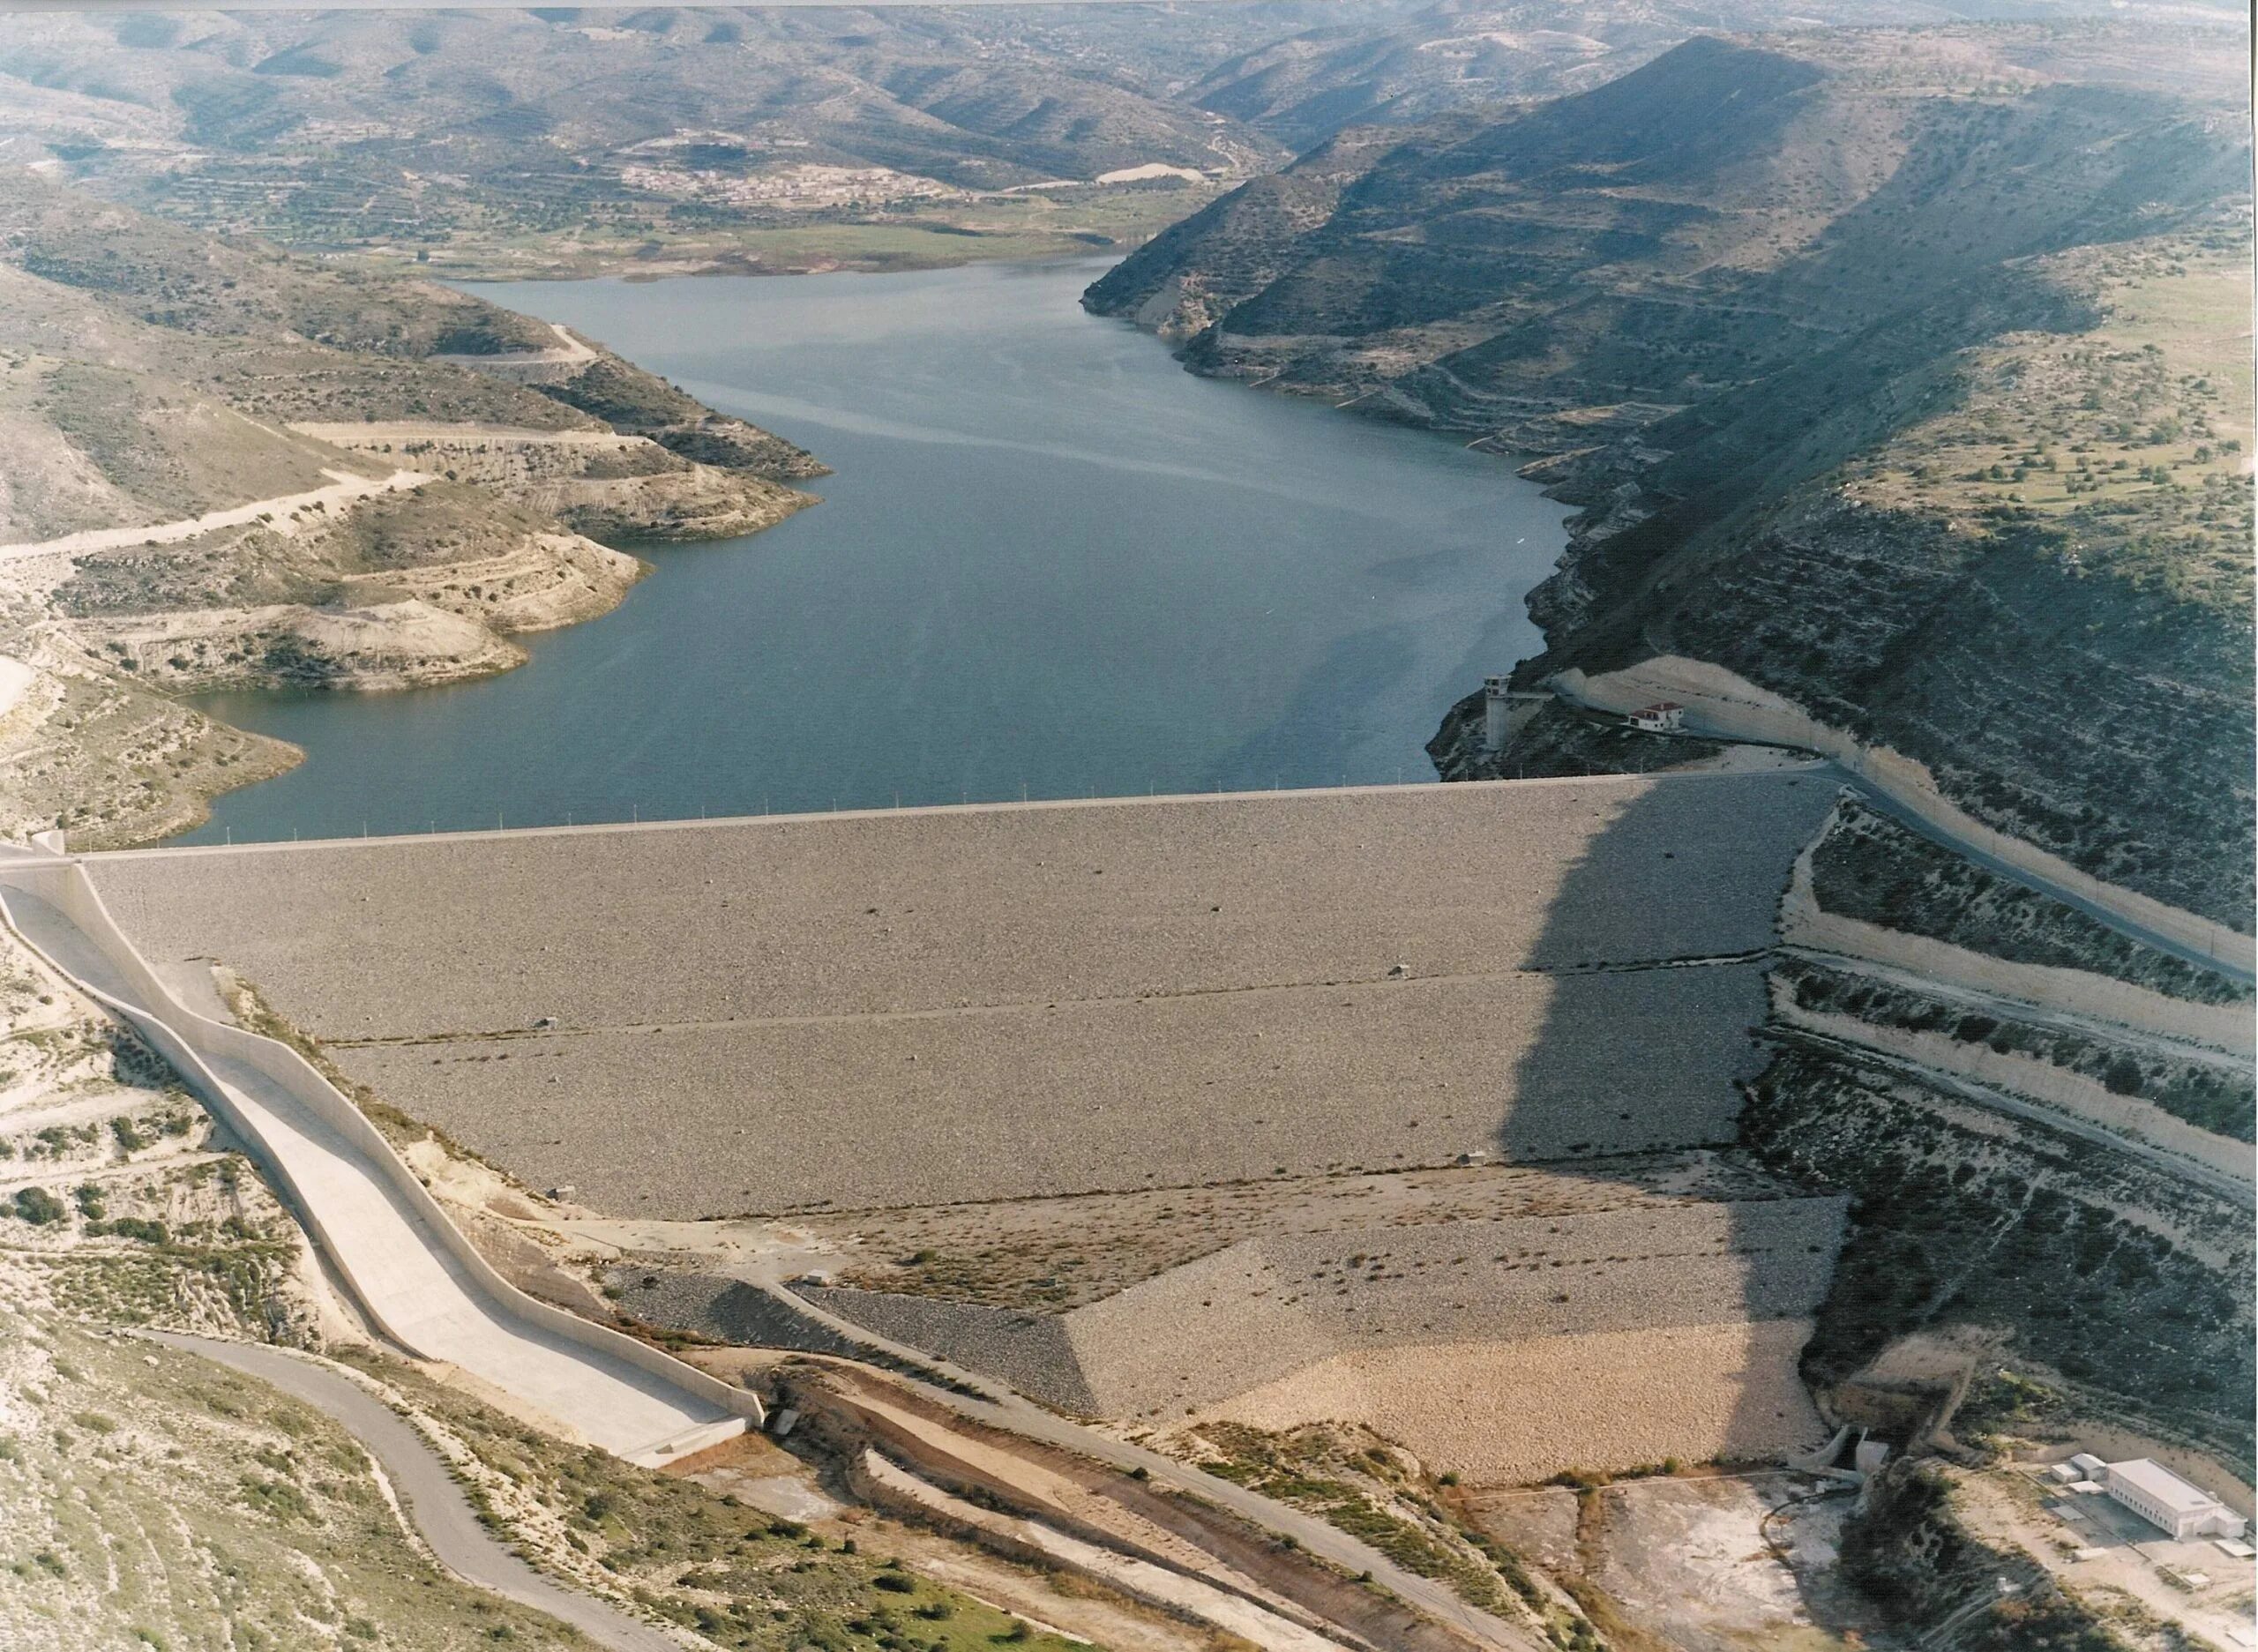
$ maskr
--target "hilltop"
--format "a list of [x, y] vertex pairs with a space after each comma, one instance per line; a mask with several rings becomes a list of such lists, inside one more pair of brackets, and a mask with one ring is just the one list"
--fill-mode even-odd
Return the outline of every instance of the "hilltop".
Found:
[[[2226, 71], [2232, 42], [2167, 63], [2154, 39], [2067, 26], [1694, 40], [1623, 79], [1504, 120], [1346, 134], [1180, 224], [1109, 273], [1085, 302], [1181, 338], [1187, 365], [1473, 436], [1499, 451], [1546, 455], [1529, 471], [1587, 509], [1559, 572], [1531, 601], [1549, 646], [1522, 682], [1670, 654], [1712, 662], [1843, 728], [1921, 759], [1961, 807], [2128, 888], [2247, 925], [2251, 882], [2234, 821], [2247, 820], [2250, 616], [2240, 547], [2248, 496], [2249, 385], [2235, 310], [2247, 288], [2247, 148]], [[1447, 773], [1526, 772], [1549, 719], [1509, 758], [1469, 751], [1457, 718], [1437, 746]]]
[[[486, 276], [706, 269], [766, 272], [917, 266], [1133, 247], [1208, 199], [1353, 123], [1413, 122], [1586, 89], [1625, 73], [1698, 31], [1931, 21], [1928, 0], [1816, 0], [1789, 19], [1761, 0], [1259, 0], [1230, 5], [734, 9], [676, 8], [27, 14], [0, 21], [0, 159], [47, 168], [125, 203], [196, 226]], [[2184, 0], [2139, 0], [2168, 33], [2209, 9]], [[1991, 0], [2018, 16], [2067, 10], [2074, 0]]]
[[97, 842], [158, 835], [193, 822], [206, 796], [288, 766], [288, 751], [221, 727], [163, 696], [180, 690], [249, 686], [386, 687], [449, 680], [507, 668], [521, 657], [505, 637], [587, 618], [615, 604], [641, 568], [598, 537], [719, 538], [755, 532], [812, 500], [790, 484], [823, 470], [807, 453], [570, 334], [431, 282], [325, 267], [265, 247], [182, 230], [17, 173], [0, 176], [0, 432], [11, 456], [0, 510], [0, 650], [10, 657], [0, 804], [16, 831], [60, 824]]

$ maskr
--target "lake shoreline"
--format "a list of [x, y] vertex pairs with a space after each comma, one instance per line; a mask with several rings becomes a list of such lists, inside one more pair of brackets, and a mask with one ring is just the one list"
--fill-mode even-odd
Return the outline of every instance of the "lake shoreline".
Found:
[[309, 760], [289, 776], [225, 799], [183, 843], [487, 826], [933, 804], [1423, 781], [1433, 774], [1419, 744], [1466, 684], [1532, 651], [1520, 594], [1552, 570], [1566, 512], [1488, 456], [1446, 438], [1188, 375], [1150, 334], [1081, 309], [1080, 292], [1110, 258], [1013, 261], [844, 280], [523, 282], [479, 294], [601, 342], [719, 407], [825, 455], [824, 510], [800, 512], [749, 541], [679, 545], [619, 535], [612, 544], [656, 566], [609, 615], [525, 639], [528, 662], [500, 676], [385, 700], [381, 714], [306, 695], [209, 696], [198, 708], [303, 748]]

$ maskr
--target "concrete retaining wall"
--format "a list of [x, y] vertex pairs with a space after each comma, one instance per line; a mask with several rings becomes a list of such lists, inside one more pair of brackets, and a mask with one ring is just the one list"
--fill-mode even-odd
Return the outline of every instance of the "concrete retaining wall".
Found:
[[6, 899], [11, 888], [35, 896], [67, 916], [141, 1001], [129, 1004], [79, 976], [60, 961], [41, 953], [81, 990], [128, 1020], [163, 1054], [244, 1143], [264, 1171], [279, 1185], [374, 1323], [404, 1347], [422, 1353], [388, 1320], [355, 1278], [314, 1204], [307, 1200], [252, 1122], [231, 1103], [206, 1056], [240, 1062], [274, 1080], [312, 1117], [333, 1130], [378, 1170], [477, 1286], [505, 1315], [658, 1376], [669, 1384], [759, 1424], [766, 1414], [757, 1396], [693, 1369], [650, 1346], [529, 1297], [503, 1278], [458, 1230], [417, 1177], [360, 1110], [297, 1052], [279, 1043], [206, 1018], [183, 1005], [118, 930], [83, 868], [72, 861], [23, 861], [0, 864], [0, 910], [20, 938], [38, 951]]
[[1623, 714], [1659, 699], [1675, 699], [1686, 707], [1686, 728], [1692, 733], [1791, 746], [1823, 754], [1939, 830], [2037, 878], [2056, 884], [2120, 918], [2250, 973], [2258, 964], [2258, 940], [2217, 922], [2097, 878], [2060, 858], [1988, 826], [1947, 799], [1925, 766], [1888, 747], [1863, 745], [1846, 732], [1821, 723], [1795, 704], [1712, 663], [1664, 654], [1618, 671], [1590, 676], [1573, 667], [1550, 680], [1561, 697], [1589, 707]]

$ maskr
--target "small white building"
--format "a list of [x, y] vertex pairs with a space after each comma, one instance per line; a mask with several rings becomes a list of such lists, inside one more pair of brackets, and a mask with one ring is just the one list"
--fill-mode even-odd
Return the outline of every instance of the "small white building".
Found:
[[2110, 1497], [2181, 1542], [2212, 1536], [2239, 1538], [2247, 1523], [2215, 1498], [2150, 1460], [2140, 1459], [2105, 1465], [2104, 1486]]
[[1628, 720], [1632, 726], [1646, 732], [1662, 733], [1677, 732], [1683, 729], [1685, 708], [1676, 702], [1659, 701], [1629, 713]]

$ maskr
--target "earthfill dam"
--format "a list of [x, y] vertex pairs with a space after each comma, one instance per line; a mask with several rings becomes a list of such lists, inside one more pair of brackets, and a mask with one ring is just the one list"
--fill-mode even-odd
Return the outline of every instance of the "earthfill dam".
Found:
[[[801, 1290], [833, 1312], [991, 1372], [1066, 1410], [1156, 1422], [1364, 1420], [1462, 1473], [1499, 1480], [1658, 1458], [1758, 1457], [1807, 1442], [1817, 1426], [1793, 1367], [1838, 1248], [1843, 1201], [1778, 1183], [1731, 1151], [1782, 889], [1836, 798], [1830, 770], [1363, 789], [930, 810], [117, 854], [90, 863], [114, 916], [162, 975], [191, 985], [220, 963], [246, 980], [351, 1078], [536, 1186], [571, 1183], [580, 1203], [635, 1217], [786, 1216], [839, 1259]], [[621, 1305], [639, 1318], [727, 1335], [743, 1279], [639, 1274]]]

